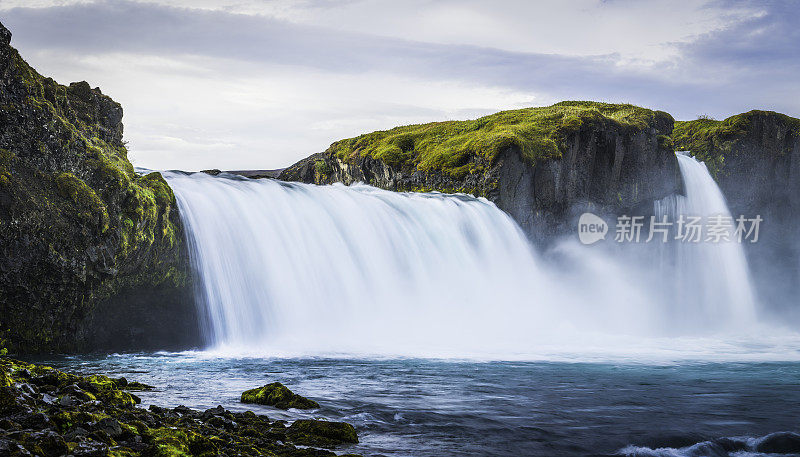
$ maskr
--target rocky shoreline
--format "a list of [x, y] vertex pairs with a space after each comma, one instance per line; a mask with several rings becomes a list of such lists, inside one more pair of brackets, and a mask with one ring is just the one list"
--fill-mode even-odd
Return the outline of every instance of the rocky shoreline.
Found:
[[331, 449], [345, 448], [358, 441], [353, 427], [346, 423], [304, 419], [289, 423], [249, 411], [239, 413], [229, 412], [221, 406], [203, 411], [193, 410], [184, 406], [169, 409], [155, 406], [146, 409], [139, 407], [140, 399], [133, 392], [153, 387], [123, 378], [111, 378], [101, 374], [79, 375], [3, 357], [0, 361], [0, 455], [7, 456], [152, 456], [214, 456], [257, 455], [295, 457], [331, 457], [337, 455]]

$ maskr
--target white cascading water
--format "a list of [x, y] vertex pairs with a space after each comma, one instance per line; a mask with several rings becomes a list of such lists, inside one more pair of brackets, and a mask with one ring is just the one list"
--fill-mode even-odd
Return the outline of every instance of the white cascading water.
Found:
[[[490, 203], [469, 197], [393, 193], [366, 186], [321, 186], [273, 181], [215, 178], [204, 175], [167, 174], [189, 231], [194, 260], [207, 307], [207, 334], [212, 344], [243, 348], [286, 346], [311, 350], [393, 352], [402, 341], [417, 336], [417, 345], [436, 343], [428, 337], [461, 328], [466, 332], [476, 331], [464, 322], [503, 312], [502, 302], [518, 292], [509, 290], [515, 283], [522, 290], [535, 290], [539, 275], [530, 248], [515, 223]], [[382, 341], [391, 347], [381, 348]]]
[[[625, 261], [601, 246], [586, 247], [567, 240], [543, 258], [537, 255], [515, 222], [490, 202], [468, 196], [390, 192], [359, 184], [323, 186], [202, 174], [164, 173], [175, 192], [188, 236], [206, 319], [206, 335], [211, 349], [239, 355], [350, 354], [511, 359], [542, 359], [553, 353], [578, 354], [646, 351], [641, 338], [681, 333], [682, 315], [699, 316], [694, 310], [664, 313], [664, 299], [663, 272]], [[700, 312], [745, 318], [753, 304], [745, 264], [739, 246], [696, 246], [681, 248], [679, 265], [687, 279], [687, 293], [702, 295]], [[688, 196], [660, 202], [661, 210], [710, 212], [726, 210], [724, 200], [705, 169], [692, 159], [680, 158]], [[703, 345], [696, 340], [675, 344], [674, 352], [685, 354]], [[667, 352], [664, 341], [654, 339], [653, 352]]]
[[[673, 241], [665, 253], [670, 264], [667, 274], [671, 273], [674, 280], [670, 293], [675, 316], [683, 316], [685, 326], [705, 327], [714, 323], [724, 322], [742, 327], [755, 321], [755, 298], [743, 247], [734, 235], [735, 221], [730, 212], [723, 195], [704, 163], [686, 154], [677, 153], [678, 160], [685, 188], [685, 196], [675, 195], [656, 202], [655, 210], [658, 220], [666, 215], [668, 221], [676, 223], [681, 215], [685, 218], [691, 216], [700, 217], [703, 230], [700, 242]], [[729, 221], [729, 241], [722, 240], [715, 242], [707, 241], [709, 220], [719, 216]]]

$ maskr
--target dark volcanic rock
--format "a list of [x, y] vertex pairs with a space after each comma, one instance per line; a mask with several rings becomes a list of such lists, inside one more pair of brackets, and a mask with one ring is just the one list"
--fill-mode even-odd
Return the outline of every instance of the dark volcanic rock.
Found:
[[[270, 421], [268, 417], [251, 412], [233, 413], [220, 406], [201, 412], [182, 406], [171, 409], [152, 406], [146, 410], [135, 406], [135, 402], [118, 400], [133, 398], [123, 388], [135, 384], [101, 375], [81, 376], [5, 358], [0, 358], [0, 455], [30, 455], [51, 456], [70, 455], [115, 456], [143, 455], [150, 456], [222, 456], [263, 455], [293, 457], [336, 457], [330, 450], [304, 446], [328, 447], [357, 443], [358, 439], [354, 427], [344, 423], [301, 419], [287, 428], [284, 421]], [[82, 391], [87, 399], [74, 398], [70, 404], [44, 402], [45, 385], [66, 392]], [[30, 381], [33, 394], [26, 394], [16, 386]], [[20, 377], [23, 369], [29, 374]]]
[[35, 72], [9, 44], [10, 33], [0, 27], [0, 343], [17, 352], [66, 351], [86, 349], [183, 348], [196, 342], [196, 325], [183, 232], [172, 191], [158, 172], [138, 177], [129, 161], [122, 137], [122, 107], [84, 81], [64, 86]]
[[241, 403], [252, 403], [271, 406], [281, 409], [287, 409], [291, 408], [300, 409], [312, 409], [321, 407], [318, 403], [294, 393], [280, 382], [275, 382], [259, 388], [249, 390], [242, 393], [241, 398]]
[[600, 213], [622, 213], [651, 214], [653, 201], [681, 190], [680, 174], [669, 137], [673, 127], [673, 119], [669, 114], [626, 105], [616, 105], [588, 102], [564, 102], [550, 107], [504, 112], [471, 121], [437, 123], [402, 127], [335, 143], [325, 152], [313, 155], [284, 170], [279, 179], [323, 184], [363, 182], [389, 190], [460, 192], [486, 197], [512, 216], [531, 237], [544, 239], [563, 233], [581, 212], [588, 209]]
[[326, 447], [349, 443], [358, 443], [357, 435], [353, 426], [347, 423], [316, 420], [296, 420], [286, 431], [286, 435], [292, 442], [302, 445]]

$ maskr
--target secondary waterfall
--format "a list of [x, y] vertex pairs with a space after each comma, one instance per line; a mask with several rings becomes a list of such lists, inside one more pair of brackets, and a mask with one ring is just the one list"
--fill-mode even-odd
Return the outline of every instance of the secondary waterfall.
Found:
[[[678, 273], [657, 271], [649, 257], [639, 263], [623, 251], [646, 249], [635, 245], [621, 247], [610, 240], [587, 248], [570, 239], [544, 255], [537, 254], [515, 222], [488, 200], [458, 195], [389, 192], [361, 184], [324, 186], [202, 174], [164, 173], [176, 195], [187, 231], [204, 319], [205, 334], [210, 347], [239, 353], [352, 353], [440, 357], [482, 355], [495, 358], [535, 358], [544, 353], [602, 351], [611, 346], [628, 352], [642, 336], [681, 333], [686, 321], [702, 321], [714, 327], [710, 314], [746, 319], [753, 305], [745, 261], [739, 246], [671, 246]], [[685, 211], [703, 214], [727, 211], [721, 195], [702, 164], [683, 156], [680, 161], [688, 194], [658, 202], [657, 210], [674, 215]], [[665, 292], [677, 284], [684, 293], [669, 297], [665, 305]]]
[[[685, 189], [685, 196], [677, 195], [666, 198], [655, 203], [656, 216], [660, 221], [665, 215], [670, 222], [675, 223], [682, 217], [686, 220], [690, 217], [699, 217], [703, 231], [699, 242], [674, 241], [668, 246], [667, 259], [671, 264], [668, 272], [674, 280], [670, 298], [676, 314], [689, 321], [684, 325], [706, 326], [713, 322], [727, 321], [735, 325], [745, 326], [755, 320], [755, 300], [743, 247], [734, 234], [735, 222], [728, 208], [723, 195], [704, 163], [679, 152], [677, 156]], [[716, 242], [708, 241], [707, 229], [714, 220], [728, 222], [725, 227], [730, 239]]]

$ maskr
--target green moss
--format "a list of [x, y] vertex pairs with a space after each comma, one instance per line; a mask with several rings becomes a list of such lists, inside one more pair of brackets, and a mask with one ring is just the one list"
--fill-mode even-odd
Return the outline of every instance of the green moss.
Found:
[[317, 420], [297, 420], [287, 429], [286, 434], [289, 439], [294, 443], [299, 445], [314, 446], [333, 446], [347, 443], [352, 444], [358, 443], [357, 433], [354, 427], [348, 423]]
[[92, 375], [85, 378], [84, 382], [90, 390], [97, 393], [105, 391], [110, 391], [115, 389], [114, 383], [109, 377], [102, 375]]
[[127, 392], [115, 389], [115, 390], [102, 391], [97, 394], [97, 399], [109, 405], [120, 407], [133, 407], [142, 401], [134, 395]]
[[566, 137], [589, 125], [610, 124], [622, 129], [632, 131], [654, 125], [661, 120], [672, 120], [668, 114], [625, 104], [611, 104], [591, 102], [563, 102], [549, 107], [531, 108], [501, 112], [474, 120], [439, 122], [399, 127], [390, 130], [371, 133], [333, 143], [327, 153], [347, 162], [357, 157], [370, 156], [383, 161], [393, 167], [415, 167], [421, 170], [439, 170], [459, 179], [468, 173], [480, 172], [483, 164], [490, 164], [502, 150], [511, 147], [518, 148], [526, 160], [532, 164], [539, 160], [561, 157]]
[[800, 137], [800, 119], [793, 118], [776, 112], [754, 110], [733, 116], [721, 121], [704, 116], [692, 121], [677, 121], [673, 130], [672, 139], [676, 149], [689, 151], [700, 160], [705, 162], [712, 176], [716, 176], [723, 171], [726, 155], [731, 152], [732, 147], [748, 133], [755, 116], [769, 116], [774, 117], [790, 126], [793, 130], [795, 136]]
[[193, 431], [189, 430], [167, 427], [162, 427], [148, 431], [147, 438], [153, 445], [150, 455], [162, 457], [197, 456], [211, 456], [218, 455], [218, 447], [214, 440], [203, 436]]
[[73, 174], [68, 172], [57, 174], [55, 181], [60, 195], [71, 200], [77, 205], [82, 217], [96, 222], [100, 228], [100, 232], [105, 232], [109, 227], [109, 215], [105, 205], [92, 188], [88, 186], [85, 182]]
[[331, 168], [326, 161], [320, 159], [315, 161], [314, 167], [315, 171], [315, 183], [325, 183], [332, 172]]
[[10, 185], [11, 179], [11, 163], [15, 156], [13, 153], [5, 149], [0, 149], [0, 187], [6, 187]]
[[308, 409], [319, 408], [319, 403], [301, 396], [294, 393], [279, 382], [275, 382], [259, 388], [248, 390], [241, 394], [241, 402], [246, 403], [252, 403], [271, 406], [281, 409], [287, 409], [291, 408], [302, 409]]
[[61, 411], [52, 416], [53, 421], [60, 432], [63, 433], [67, 432], [74, 427], [97, 422], [110, 416], [104, 413], [94, 413], [83, 411]]

